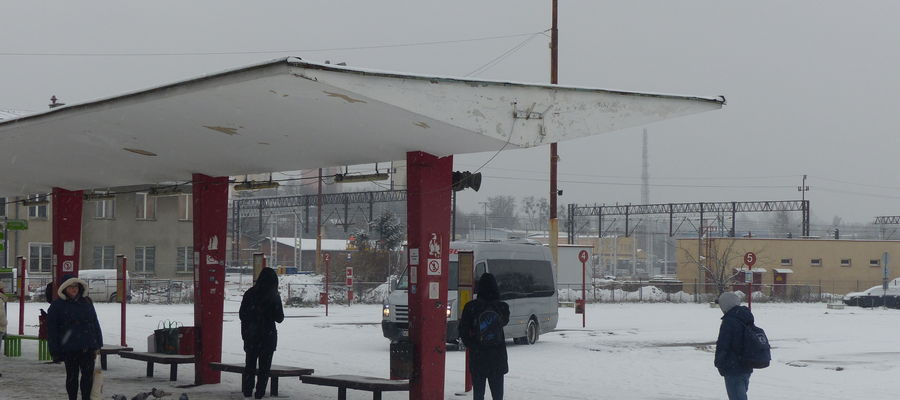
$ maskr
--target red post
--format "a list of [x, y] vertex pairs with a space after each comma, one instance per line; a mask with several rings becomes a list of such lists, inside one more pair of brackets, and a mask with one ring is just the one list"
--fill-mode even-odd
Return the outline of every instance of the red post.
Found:
[[330, 260], [331, 258], [330, 253], [323, 253], [324, 266], [325, 270], [325, 315], [328, 316], [329, 314], [329, 285], [330, 273], [329, 275], [330, 267]]
[[21, 256], [17, 256], [17, 265], [19, 269], [19, 280], [18, 284], [19, 304], [19, 324], [18, 335], [24, 335], [24, 315], [25, 295], [26, 263], [26, 259]]
[[59, 188], [53, 188], [52, 193], [52, 263], [54, 267], [53, 294], [54, 300], [57, 296], [57, 290], [65, 275], [78, 276], [80, 257], [83, 197], [83, 191], [71, 191]]
[[452, 156], [440, 158], [424, 152], [408, 152], [407, 157], [408, 176], [407, 181], [407, 197], [410, 288], [408, 293], [410, 339], [413, 346], [413, 375], [410, 381], [410, 399], [423, 400], [436, 400], [444, 398], [446, 315], [450, 228]]
[[225, 271], [225, 247], [227, 235], [228, 195], [228, 177], [211, 177], [200, 174], [193, 174], [193, 205], [194, 209], [193, 232], [194, 255], [193, 255], [195, 303], [194, 318], [195, 327], [199, 331], [195, 344], [195, 384], [220, 383], [221, 373], [210, 368], [210, 362], [221, 362]]
[[129, 292], [127, 278], [127, 258], [123, 255], [117, 255], [119, 279], [120, 285], [117, 289], [121, 306], [121, 326], [120, 328], [121, 346], [126, 347], [126, 305]]
[[586, 287], [585, 280], [586, 268], [586, 264], [583, 260], [582, 263], [582, 297], [581, 297], [583, 304], [584, 308], [582, 314], [582, 327], [584, 328], [586, 325]]

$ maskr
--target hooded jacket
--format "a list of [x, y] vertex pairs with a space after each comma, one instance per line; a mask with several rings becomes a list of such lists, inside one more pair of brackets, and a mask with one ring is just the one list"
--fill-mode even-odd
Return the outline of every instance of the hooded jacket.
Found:
[[469, 368], [472, 375], [479, 376], [489, 376], [508, 373], [508, 360], [504, 336], [503, 344], [498, 346], [481, 346], [476, 341], [475, 335], [476, 331], [475, 327], [478, 316], [486, 309], [491, 308], [500, 315], [502, 325], [506, 326], [509, 322], [510, 312], [507, 303], [500, 301], [499, 289], [495, 277], [489, 273], [485, 273], [478, 280], [476, 290], [477, 298], [466, 304], [459, 322], [459, 335], [465, 345], [470, 349]]
[[744, 366], [740, 358], [740, 355], [743, 349], [743, 339], [744, 329], [746, 325], [754, 323], [754, 318], [750, 310], [744, 306], [736, 305], [728, 309], [723, 316], [716, 345], [715, 359], [714, 364], [718, 370], [721, 376], [728, 376], [752, 373], [752, 368]]
[[[88, 286], [86, 282], [76, 277], [66, 279], [57, 290], [59, 298], [53, 301], [48, 311], [47, 322], [48, 346], [50, 352], [56, 359], [69, 352], [90, 351], [101, 349], [103, 345], [102, 333], [95, 309], [91, 300], [85, 296]], [[77, 284], [78, 292], [73, 298], [68, 298], [64, 289]]]
[[282, 302], [278, 289], [278, 279], [274, 270], [270, 268], [263, 268], [254, 286], [249, 289], [244, 293], [239, 312], [241, 324], [241, 335], [244, 342], [244, 352], [274, 352], [277, 346], [277, 330], [275, 324], [283, 322], [284, 318]]

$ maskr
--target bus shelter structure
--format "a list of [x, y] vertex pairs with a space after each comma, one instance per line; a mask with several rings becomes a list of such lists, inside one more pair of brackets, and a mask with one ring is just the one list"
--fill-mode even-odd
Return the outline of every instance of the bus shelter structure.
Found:
[[137, 185], [191, 184], [193, 193], [195, 320], [200, 339], [196, 351], [196, 384], [218, 383], [221, 375], [208, 364], [221, 361], [229, 176], [399, 160], [407, 160], [407, 195], [410, 280], [410, 336], [413, 343], [415, 373], [410, 383], [410, 399], [443, 399], [445, 310], [449, 242], [452, 156], [458, 154], [534, 147], [721, 108], [725, 99], [635, 93], [594, 89], [401, 74], [306, 62], [288, 57], [119, 96], [64, 107], [0, 123], [0, 197], [49, 192], [53, 197], [52, 220], [54, 282], [57, 286], [63, 275], [78, 273], [83, 196], [85, 191]]

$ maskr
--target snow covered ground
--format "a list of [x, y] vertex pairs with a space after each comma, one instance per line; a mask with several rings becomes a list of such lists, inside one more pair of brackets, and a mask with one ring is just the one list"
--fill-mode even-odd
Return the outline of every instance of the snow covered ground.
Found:
[[[704, 304], [634, 303], [629, 304], [588, 304], [587, 327], [581, 328], [581, 315], [575, 315], [572, 308], [560, 308], [560, 326], [533, 346], [509, 345], [510, 372], [506, 380], [507, 399], [725, 399], [724, 384], [711, 363], [721, 311]], [[753, 373], [749, 395], [757, 399], [898, 399], [898, 391], [893, 384], [900, 372], [900, 310], [849, 308], [829, 311], [824, 304], [768, 304], [753, 305], [758, 325], [766, 329], [773, 346], [773, 366]], [[389, 342], [380, 335], [380, 305], [331, 306], [327, 318], [323, 308], [286, 308], [287, 319], [279, 326], [280, 340], [274, 363], [314, 368], [317, 374], [346, 373], [385, 377], [389, 375]], [[114, 393], [132, 395], [155, 387], [176, 393], [188, 392], [191, 399], [239, 399], [239, 382], [237, 374], [223, 374], [223, 384], [186, 388], [176, 387], [194, 382], [193, 367], [179, 367], [179, 382], [169, 383], [167, 366], [157, 365], [155, 378], [145, 378], [145, 363], [111, 356], [104, 398]], [[21, 359], [0, 357], [0, 399], [63, 399], [64, 368], [36, 361], [36, 345], [26, 341]], [[128, 305], [128, 343], [140, 351], [146, 349], [147, 336], [161, 320], [176, 320], [191, 326], [193, 305]], [[243, 361], [235, 295], [226, 300], [223, 359], [227, 362]], [[337, 399], [336, 389], [302, 384], [297, 379], [281, 379], [280, 394], [283, 398]], [[465, 398], [454, 394], [463, 390], [463, 353], [449, 351], [446, 366], [446, 398]], [[97, 303], [106, 343], [119, 344], [119, 305]], [[36, 334], [38, 309], [46, 306], [45, 302], [26, 304], [26, 334]], [[9, 303], [10, 330], [17, 329], [18, 305]], [[348, 399], [370, 399], [372, 394], [350, 390]], [[386, 393], [384, 399], [406, 399], [406, 393]]]

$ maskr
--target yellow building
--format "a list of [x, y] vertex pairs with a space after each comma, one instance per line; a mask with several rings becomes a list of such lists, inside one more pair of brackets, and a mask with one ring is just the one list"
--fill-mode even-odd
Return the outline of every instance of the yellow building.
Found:
[[[760, 290], [764, 293], [789, 294], [801, 288], [811, 292], [842, 294], [864, 290], [882, 283], [883, 271], [882, 259], [884, 252], [888, 254], [888, 278], [892, 279], [900, 275], [900, 268], [893, 265], [900, 262], [900, 241], [801, 239], [714, 238], [698, 243], [697, 239], [677, 239], [677, 278], [684, 282], [685, 291], [693, 292], [704, 279], [698, 264], [703, 264], [710, 274], [721, 273], [730, 279], [738, 271], [748, 269], [744, 264], [744, 254], [753, 251], [757, 260], [753, 268], [755, 285], [761, 285]], [[711, 291], [715, 278], [707, 277], [702, 291]]]

